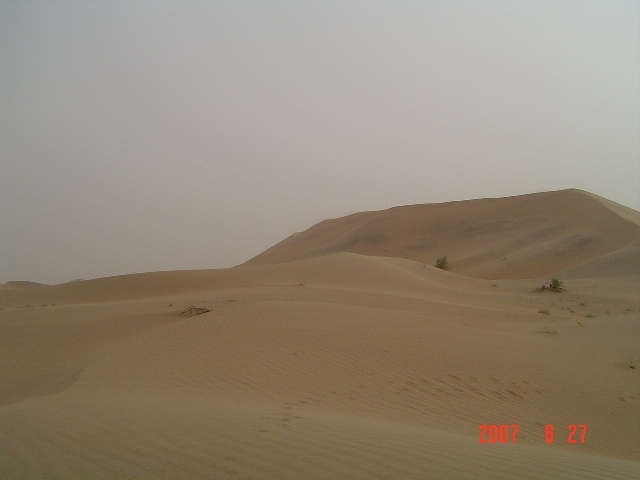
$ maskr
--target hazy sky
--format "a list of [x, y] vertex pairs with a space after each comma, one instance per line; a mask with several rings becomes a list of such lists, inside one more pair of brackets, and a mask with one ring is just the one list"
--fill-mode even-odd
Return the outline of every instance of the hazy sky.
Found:
[[503, 196], [576, 187], [640, 210], [640, 3], [636, 1], [516, 1], [313, 1], [0, 1], [0, 281], [27, 280], [49, 283], [145, 271], [229, 267], [243, 262], [287, 236], [327, 218], [398, 205]]

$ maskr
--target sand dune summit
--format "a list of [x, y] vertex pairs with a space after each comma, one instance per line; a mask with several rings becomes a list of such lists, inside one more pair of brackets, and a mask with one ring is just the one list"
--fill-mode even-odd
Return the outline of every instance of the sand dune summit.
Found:
[[[638, 213], [576, 189], [506, 198], [408, 206], [328, 220], [283, 241], [242, 265], [229, 269], [143, 273], [49, 286], [9, 282], [0, 288], [0, 478], [34, 478], [309, 479], [638, 478], [640, 474], [640, 364], [640, 319], [640, 230]], [[565, 292], [533, 291], [553, 275], [564, 279]], [[446, 254], [452, 267], [446, 272], [431, 265]]]

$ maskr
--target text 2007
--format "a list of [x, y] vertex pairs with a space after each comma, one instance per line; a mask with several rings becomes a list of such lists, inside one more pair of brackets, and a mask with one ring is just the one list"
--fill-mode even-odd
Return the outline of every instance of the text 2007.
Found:
[[479, 442], [483, 444], [489, 443], [496, 443], [499, 441], [502, 443], [508, 443], [511, 438], [511, 443], [516, 443], [517, 433], [519, 428], [517, 424], [513, 424], [509, 425], [505, 424], [498, 425], [494, 424], [489, 425], [483, 424], [479, 426], [480, 431]]

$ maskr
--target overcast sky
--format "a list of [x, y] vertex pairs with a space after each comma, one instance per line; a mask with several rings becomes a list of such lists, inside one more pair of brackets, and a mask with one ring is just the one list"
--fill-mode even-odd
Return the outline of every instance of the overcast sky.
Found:
[[277, 242], [324, 219], [399, 205], [504, 196], [568, 188], [584, 189], [640, 211], [640, 3], [636, 1], [516, 1], [311, 1], [0, 1], [0, 282], [23, 280], [52, 283], [146, 271], [229, 267], [243, 262]]

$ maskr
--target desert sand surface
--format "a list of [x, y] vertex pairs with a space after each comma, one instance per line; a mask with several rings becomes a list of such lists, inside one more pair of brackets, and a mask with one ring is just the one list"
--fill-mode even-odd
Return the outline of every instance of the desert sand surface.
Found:
[[[288, 238], [243, 265], [228, 269], [145, 273], [51, 285], [12, 281], [0, 287], [0, 478], [183, 479], [544, 479], [627, 479], [640, 477], [640, 368], [630, 368], [629, 358], [640, 361], [640, 231], [634, 211], [622, 210], [586, 192], [567, 190], [514, 197], [401, 207], [329, 220]], [[480, 424], [518, 425], [516, 442], [509, 441], [480, 443]], [[533, 291], [554, 276], [564, 280], [565, 292]], [[569, 425], [587, 425], [584, 443], [578, 428], [575, 445], [568, 443]], [[448, 255], [450, 270], [433, 268], [436, 258]], [[546, 425], [554, 425], [554, 442], [545, 441]], [[185, 311], [191, 306], [210, 310], [197, 316]]]

